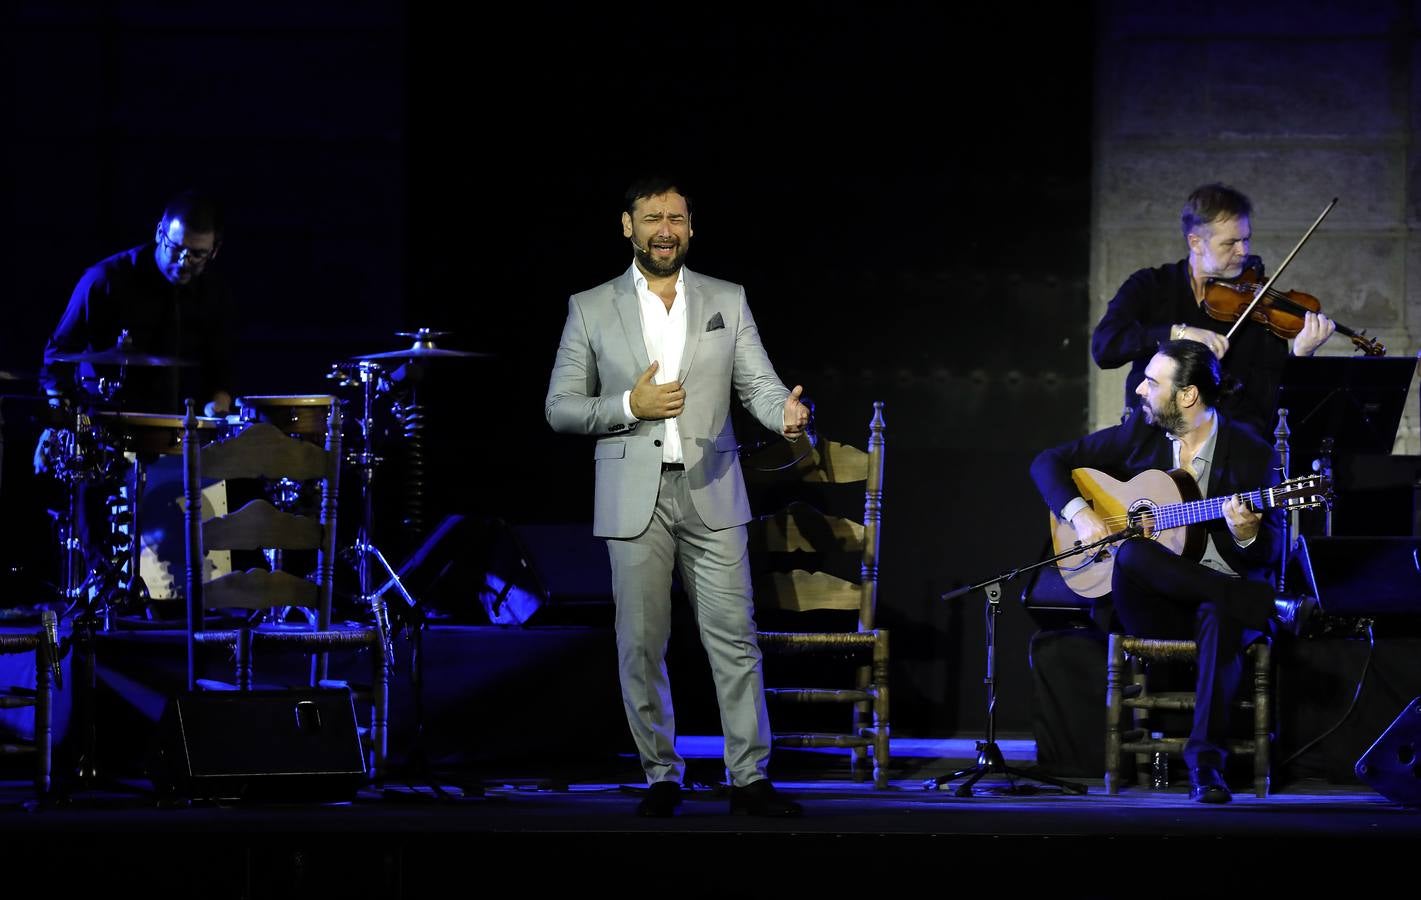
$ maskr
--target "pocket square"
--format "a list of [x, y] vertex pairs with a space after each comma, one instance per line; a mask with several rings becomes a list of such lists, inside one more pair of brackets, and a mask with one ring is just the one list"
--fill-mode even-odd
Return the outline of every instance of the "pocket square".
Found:
[[721, 313], [717, 311], [707, 323], [705, 330], [707, 332], [724, 329], [725, 325]]

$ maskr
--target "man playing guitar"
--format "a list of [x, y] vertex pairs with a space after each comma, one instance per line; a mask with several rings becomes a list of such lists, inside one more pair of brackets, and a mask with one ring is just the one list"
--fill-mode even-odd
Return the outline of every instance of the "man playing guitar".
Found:
[[1275, 623], [1296, 634], [1317, 603], [1313, 598], [1278, 598], [1274, 590], [1274, 572], [1281, 558], [1284, 533], [1282, 509], [1258, 510], [1243, 501], [1242, 492], [1277, 484], [1281, 467], [1274, 449], [1252, 430], [1219, 413], [1216, 406], [1225, 389], [1218, 359], [1206, 345], [1189, 339], [1164, 342], [1149, 362], [1138, 389], [1142, 412], [1123, 423], [1040, 453], [1031, 464], [1031, 475], [1051, 510], [1070, 523], [1083, 545], [1114, 533], [1073, 482], [1073, 470], [1088, 467], [1125, 479], [1152, 470], [1179, 469], [1193, 477], [1203, 497], [1226, 498], [1219, 517], [1209, 523], [1201, 559], [1184, 558], [1146, 535], [1130, 537], [1106, 552], [1115, 557], [1109, 585], [1120, 621], [1129, 633], [1143, 637], [1195, 639], [1199, 648], [1194, 721], [1184, 755], [1190, 770], [1193, 799], [1212, 804], [1232, 799], [1222, 777], [1229, 710], [1241, 678], [1243, 649]]

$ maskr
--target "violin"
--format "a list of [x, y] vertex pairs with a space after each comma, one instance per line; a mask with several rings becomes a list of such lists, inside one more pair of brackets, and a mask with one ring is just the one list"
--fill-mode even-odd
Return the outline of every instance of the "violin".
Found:
[[[1306, 312], [1321, 313], [1321, 304], [1314, 296], [1298, 291], [1283, 291], [1267, 288], [1257, 302], [1253, 302], [1259, 288], [1266, 286], [1260, 268], [1250, 266], [1234, 279], [1212, 279], [1206, 284], [1204, 307], [1210, 317], [1221, 321], [1236, 322], [1244, 315], [1268, 328], [1276, 336], [1288, 340], [1296, 336], [1304, 326]], [[1348, 337], [1366, 356], [1385, 356], [1386, 349], [1378, 340], [1365, 336], [1365, 330], [1357, 332], [1335, 321], [1336, 332]]]

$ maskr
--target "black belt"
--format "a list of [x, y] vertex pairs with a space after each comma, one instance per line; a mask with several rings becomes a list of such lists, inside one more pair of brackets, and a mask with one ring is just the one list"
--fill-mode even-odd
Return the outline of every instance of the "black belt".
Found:
[[661, 465], [661, 472], [676, 471], [684, 471], [684, 463], [673, 463], [663, 462]]

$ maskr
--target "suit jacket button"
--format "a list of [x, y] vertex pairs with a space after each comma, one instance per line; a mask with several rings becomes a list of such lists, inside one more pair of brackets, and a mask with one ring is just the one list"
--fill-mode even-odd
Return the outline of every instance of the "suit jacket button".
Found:
[[654, 446], [658, 447], [662, 446], [662, 443], [660, 439], [657, 439], [653, 441], [654, 445]]

